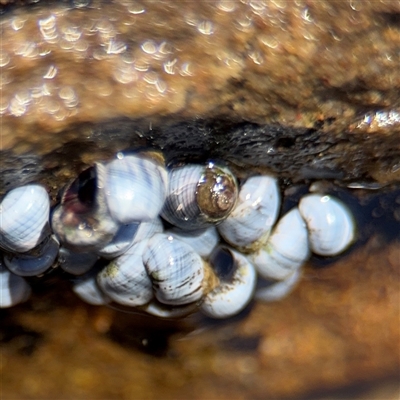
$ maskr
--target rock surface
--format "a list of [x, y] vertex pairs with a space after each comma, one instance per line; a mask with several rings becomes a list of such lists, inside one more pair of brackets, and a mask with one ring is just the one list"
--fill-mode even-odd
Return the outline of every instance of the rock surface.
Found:
[[[280, 1], [150, 2], [94, 0], [90, 2], [54, 2], [9, 11], [1, 19], [1, 73], [2, 159], [10, 162], [1, 169], [8, 171], [1, 187], [15, 179], [9, 164], [25, 170], [30, 178], [32, 169], [71, 174], [76, 165], [67, 155], [69, 148], [79, 149], [75, 159], [86, 165], [93, 158], [109, 158], [117, 151], [157, 137], [154, 132], [182, 121], [190, 122], [199, 118], [216, 121], [250, 122], [261, 124], [250, 142], [242, 141], [240, 149], [251, 151], [258, 142], [273, 150], [297, 140], [298, 145], [288, 149], [287, 160], [301, 147], [308, 147], [307, 134], [311, 131], [322, 145], [316, 149], [314, 160], [304, 159], [301, 164], [309, 169], [316, 169], [334, 176], [337, 171], [349, 179], [370, 179], [384, 184], [399, 180], [400, 84], [399, 64], [400, 34], [399, 24], [400, 6], [397, 1]], [[231, 129], [217, 127], [215, 139], [236, 137]], [[202, 133], [194, 130], [178, 138], [194, 144]], [[280, 142], [262, 143], [271, 130], [283, 138]], [[259, 165], [261, 156], [255, 153], [247, 164]], [[220, 154], [230, 155], [230, 146], [218, 145]], [[121, 132], [110, 132], [110, 127], [122, 124], [127, 128]], [[109, 137], [105, 144], [101, 137], [104, 129]]]
[[[254, 304], [242, 318], [215, 324], [196, 316], [177, 322], [161, 322], [138, 315], [84, 305], [74, 296], [63, 276], [53, 274], [42, 280], [33, 280], [34, 297], [27, 303], [0, 312], [2, 396], [6, 399], [100, 398], [254, 399], [275, 398], [319, 398], [328, 392], [339, 398], [398, 399], [399, 353], [400, 256], [399, 249], [400, 194], [396, 188], [400, 179], [400, 104], [399, 95], [400, 3], [396, 1], [197, 1], [76, 1], [64, 2], [43, 1], [28, 7], [2, 9], [0, 67], [1, 100], [0, 193], [25, 182], [42, 181], [56, 198], [57, 189], [94, 161], [108, 159], [121, 150], [143, 145], [163, 149], [168, 161], [217, 157], [226, 159], [238, 174], [265, 168], [276, 171], [290, 191], [292, 183], [326, 178], [349, 186], [376, 188], [393, 183], [393, 192], [361, 196], [365, 207], [360, 210], [360, 240], [354, 251], [332, 262], [312, 259], [299, 286], [286, 300], [273, 304]], [[0, 4], [25, 2], [2, 0]]]

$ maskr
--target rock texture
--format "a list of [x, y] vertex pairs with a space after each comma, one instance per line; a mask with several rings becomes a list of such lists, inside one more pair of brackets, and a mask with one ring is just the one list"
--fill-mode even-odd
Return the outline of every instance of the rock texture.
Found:
[[54, 273], [43, 279], [32, 279], [34, 297], [29, 302], [8, 310], [0, 310], [2, 396], [6, 399], [100, 398], [130, 399], [135, 398], [215, 399], [318, 398], [327, 393], [338, 398], [398, 399], [398, 377], [400, 373], [399, 287], [400, 155], [400, 55], [400, 1], [319, 0], [277, 1], [105, 1], [97, 0], [47, 1], [1, 0], [0, 85], [0, 193], [25, 182], [42, 181], [56, 199], [57, 189], [94, 161], [110, 159], [118, 151], [139, 146], [152, 146], [164, 150], [167, 161], [224, 158], [239, 176], [265, 168], [276, 171], [288, 192], [297, 192], [293, 184], [323, 179], [354, 188], [381, 189], [378, 195], [356, 191], [360, 208], [354, 207], [360, 225], [359, 240], [355, 250], [335, 260], [312, 259], [295, 293], [277, 304], [254, 304], [241, 318], [216, 324], [197, 316], [181, 321], [159, 321], [106, 308], [89, 307], [74, 297], [63, 275]]
[[[248, 1], [150, 2], [92, 0], [94, 1], [52, 2], [10, 11], [2, 17], [0, 29], [2, 37], [0, 62], [1, 74], [2, 157], [22, 169], [61, 169], [60, 164], [66, 164], [70, 174], [74, 164], [62, 156], [70, 146], [89, 148], [87, 152], [81, 150], [78, 158], [83, 164], [89, 161], [88, 153], [96, 152], [97, 158], [106, 158], [130, 144], [137, 145], [141, 138], [154, 139], [154, 130], [183, 121], [190, 123], [197, 118], [262, 124], [262, 128], [254, 134], [254, 141], [241, 143], [244, 151], [249, 151], [271, 130], [283, 137], [280, 145], [296, 140], [301, 145], [310, 146], [303, 138], [304, 132], [311, 129], [319, 141], [330, 144], [328, 152], [323, 146], [316, 151], [317, 169], [348, 171], [347, 179], [371, 179], [385, 184], [399, 180], [399, 140], [400, 122], [398, 90], [400, 86], [399, 64], [400, 34], [398, 21], [400, 9], [398, 1]], [[119, 141], [110, 146], [99, 140], [104, 127], [119, 123], [125, 121], [126, 131], [115, 135]], [[196, 142], [200, 134], [194, 129], [178, 139]], [[230, 128], [216, 131], [216, 137], [235, 138]], [[257, 165], [261, 157], [256, 153], [250, 160], [251, 165]], [[219, 153], [230, 154], [230, 148], [219, 145]], [[7, 180], [14, 181], [12, 173], [5, 165]], [[48, 159], [58, 151], [58, 163]], [[301, 162], [312, 169], [309, 158]], [[297, 145], [288, 154], [298, 153]]]

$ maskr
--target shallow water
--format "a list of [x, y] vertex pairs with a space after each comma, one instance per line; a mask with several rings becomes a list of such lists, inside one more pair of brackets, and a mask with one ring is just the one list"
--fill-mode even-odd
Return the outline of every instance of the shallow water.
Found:
[[356, 216], [360, 229], [359, 241], [344, 255], [329, 260], [313, 257], [306, 267], [300, 284], [285, 300], [268, 304], [254, 302], [238, 316], [224, 321], [211, 320], [196, 314], [181, 320], [163, 321], [119, 308], [89, 306], [79, 301], [70, 290], [67, 274], [53, 273], [41, 278], [31, 279], [35, 295], [26, 303], [1, 312], [1, 327], [3, 398], [50, 398], [150, 398], [240, 399], [245, 398], [318, 398], [327, 393], [333, 398], [345, 394], [346, 398], [369, 398], [365, 391], [392, 389], [390, 398], [395, 398], [396, 390], [392, 383], [400, 368], [399, 356], [400, 252], [399, 189], [387, 194], [363, 193], [361, 202], [339, 188], [337, 195], [345, 199]]

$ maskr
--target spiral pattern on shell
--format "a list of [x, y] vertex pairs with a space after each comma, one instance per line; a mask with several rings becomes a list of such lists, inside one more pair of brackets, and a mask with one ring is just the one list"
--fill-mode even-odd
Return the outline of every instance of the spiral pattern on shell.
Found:
[[204, 228], [212, 224], [219, 223], [227, 218], [236, 203], [238, 193], [238, 189], [236, 180], [232, 173], [226, 168], [210, 161], [208, 164], [204, 166], [195, 164], [174, 168], [169, 172], [169, 188], [166, 200], [163, 208], [161, 212], [161, 216], [170, 223], [182, 229], [189, 230]]

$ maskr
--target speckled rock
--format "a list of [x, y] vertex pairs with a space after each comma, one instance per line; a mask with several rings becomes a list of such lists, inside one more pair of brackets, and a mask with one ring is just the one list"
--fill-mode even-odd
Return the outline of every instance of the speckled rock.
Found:
[[[157, 2], [109, 1], [44, 2], [27, 8], [14, 9], [4, 14], [0, 23], [2, 37], [0, 62], [1, 74], [2, 157], [13, 163], [18, 155], [18, 170], [46, 169], [61, 175], [74, 173], [78, 167], [65, 154], [70, 146], [84, 147], [75, 158], [85, 165], [95, 157], [105, 159], [128, 144], [137, 144], [156, 137], [154, 131], [166, 125], [198, 118], [259, 123], [264, 130], [276, 130], [282, 138], [281, 145], [299, 136], [298, 143], [303, 144], [302, 133], [310, 129], [317, 132], [317, 140], [338, 146], [329, 146], [329, 151], [316, 152], [321, 169], [350, 170], [349, 179], [366, 177], [384, 183], [399, 181], [399, 141], [400, 123], [398, 90], [400, 86], [399, 63], [400, 35], [398, 21], [400, 6], [397, 1], [330, 1], [308, 2], [273, 1]], [[213, 139], [229, 138], [233, 134], [229, 128], [217, 132]], [[126, 128], [123, 134], [110, 131], [109, 126], [125, 123]], [[260, 131], [250, 143], [242, 143], [248, 150], [264, 137]], [[194, 136], [195, 143], [200, 133], [195, 131], [178, 138], [182, 141]], [[230, 149], [219, 144], [220, 153], [229, 154]], [[260, 157], [252, 156], [251, 165], [257, 165]], [[105, 123], [108, 139], [101, 138]], [[306, 159], [302, 164], [309, 168], [311, 161]], [[324, 163], [337, 158], [333, 166]]]
[[[1, 1], [0, 99], [0, 193], [31, 180], [43, 182], [55, 198], [58, 188], [95, 161], [109, 159], [118, 151], [137, 146], [152, 146], [163, 150], [168, 160], [200, 160], [209, 157], [225, 158], [238, 175], [265, 168], [277, 172], [288, 192], [296, 190], [292, 183], [327, 178], [347, 187], [375, 189], [400, 182], [400, 106], [399, 93], [400, 3], [396, 1], [224, 1], [104, 1], [98, 0], [44, 1], [22, 8], [2, 8], [5, 3], [22, 4], [25, 0]], [[398, 399], [399, 351], [399, 194], [385, 197], [385, 188], [380, 196], [363, 198], [373, 219], [361, 226], [361, 239], [353, 252], [333, 262], [314, 258], [308, 266], [300, 284], [290, 297], [276, 304], [255, 304], [237, 319], [215, 323], [194, 317], [178, 322], [161, 322], [139, 315], [84, 305], [71, 293], [68, 282], [54, 274], [39, 280], [32, 278], [34, 296], [30, 302], [0, 312], [2, 394], [4, 398], [118, 398], [231, 399], [256, 398], [317, 398], [320, 393], [339, 390], [338, 399], [383, 382], [396, 389], [364, 398]]]

